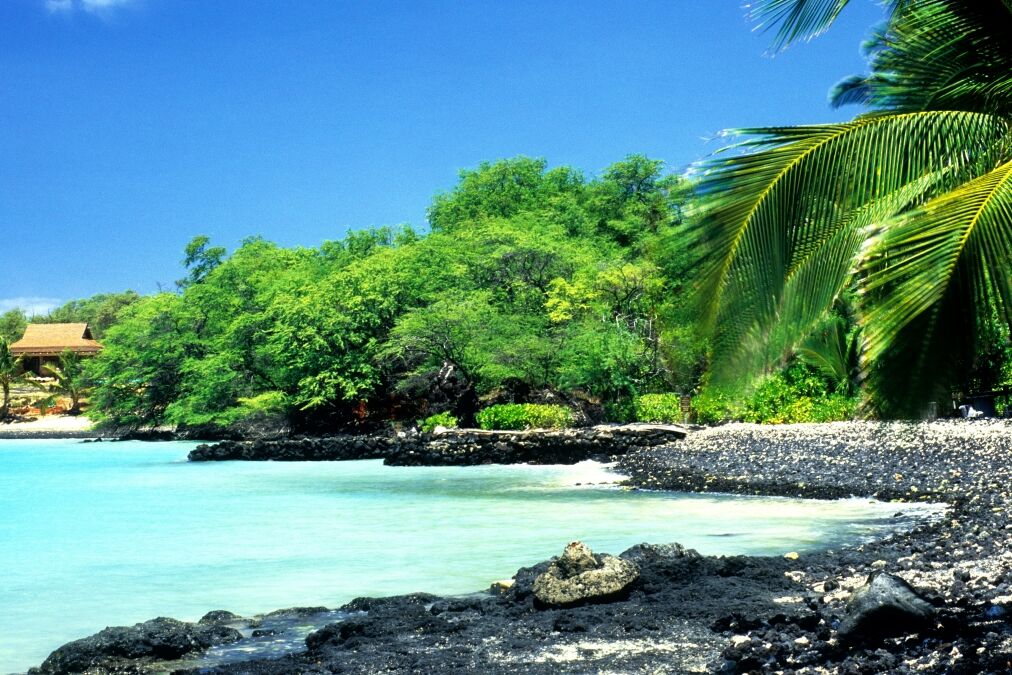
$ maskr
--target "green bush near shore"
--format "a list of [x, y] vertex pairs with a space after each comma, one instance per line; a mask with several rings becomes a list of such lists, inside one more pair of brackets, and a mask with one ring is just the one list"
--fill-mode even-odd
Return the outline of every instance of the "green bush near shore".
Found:
[[718, 392], [707, 392], [693, 398], [691, 404], [691, 419], [698, 424], [716, 424], [740, 419], [741, 407], [723, 394]]
[[535, 428], [559, 429], [572, 427], [575, 421], [572, 411], [567, 407], [560, 405], [530, 404], [501, 404], [488, 407], [478, 412], [475, 417], [479, 427], [486, 430], [521, 430]]
[[448, 412], [443, 412], [428, 417], [419, 422], [420, 431], [424, 433], [431, 433], [436, 427], [457, 428], [459, 423], [458, 419]]
[[808, 423], [841, 421], [851, 419], [857, 414], [858, 398], [830, 390], [825, 380], [805, 365], [795, 364], [782, 372], [769, 377], [763, 382], [744, 400], [736, 400], [718, 391], [707, 392], [693, 399], [692, 404], [693, 419], [699, 424], [712, 424], [731, 421], [771, 424]]
[[636, 397], [633, 404], [635, 420], [639, 422], [658, 423], [679, 423], [683, 421], [683, 414], [681, 410], [681, 396], [676, 393], [658, 393], [656, 394], [647, 394]]

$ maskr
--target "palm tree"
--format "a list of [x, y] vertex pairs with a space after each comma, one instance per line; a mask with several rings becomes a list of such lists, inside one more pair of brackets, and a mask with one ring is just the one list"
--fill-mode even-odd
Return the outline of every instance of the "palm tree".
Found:
[[60, 365], [47, 364], [43, 368], [56, 379], [53, 389], [58, 393], [71, 397], [72, 405], [68, 413], [74, 415], [80, 413], [80, 400], [85, 391], [85, 377], [83, 365], [79, 356], [71, 351], [67, 350], [60, 355]]
[[[872, 402], [881, 415], [910, 416], [970, 370], [984, 324], [997, 315], [1007, 326], [1012, 318], [1012, 31], [1012, 0], [891, 0], [888, 19], [867, 44], [871, 74], [842, 81], [833, 92], [834, 104], [863, 103], [870, 111], [842, 124], [736, 130], [743, 139], [704, 163], [700, 188], [706, 206], [697, 223], [708, 253], [701, 293], [713, 338], [713, 383], [732, 382], [743, 369], [756, 373], [776, 362], [810, 334], [846, 289], [857, 291], [863, 348], [862, 363]], [[759, 0], [752, 13], [763, 25], [778, 26], [777, 45], [820, 34], [846, 5], [848, 0]]]
[[22, 360], [11, 352], [9, 342], [0, 336], [0, 396], [0, 420], [7, 418], [9, 412], [10, 392], [12, 386], [24, 380], [26, 376], [21, 369]]

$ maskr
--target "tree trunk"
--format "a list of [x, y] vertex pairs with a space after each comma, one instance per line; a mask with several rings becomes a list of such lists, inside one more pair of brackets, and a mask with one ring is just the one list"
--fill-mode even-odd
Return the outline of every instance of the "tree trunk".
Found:
[[0, 404], [0, 419], [5, 419], [8, 415], [9, 404], [10, 386], [8, 382], [4, 381], [2, 384], [2, 404]]

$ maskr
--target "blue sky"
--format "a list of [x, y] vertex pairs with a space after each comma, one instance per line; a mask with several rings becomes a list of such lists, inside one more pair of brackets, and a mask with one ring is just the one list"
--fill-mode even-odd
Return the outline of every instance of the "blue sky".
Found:
[[182, 247], [197, 233], [231, 249], [245, 236], [259, 234], [285, 245], [315, 245], [356, 228], [405, 222], [422, 228], [432, 194], [453, 187], [458, 169], [522, 153], [595, 173], [630, 153], [646, 153], [679, 170], [719, 148], [718, 132], [726, 127], [834, 121], [849, 118], [856, 110], [831, 111], [826, 102], [828, 89], [841, 77], [864, 70], [859, 42], [883, 13], [873, 0], [856, 0], [829, 34], [770, 57], [771, 35], [754, 32], [739, 0], [642, 0], [631, 3], [592, 0], [490, 1], [409, 0], [1, 0], [0, 19], [0, 312], [16, 303], [41, 309], [55, 301], [130, 288], [149, 293], [181, 276]]

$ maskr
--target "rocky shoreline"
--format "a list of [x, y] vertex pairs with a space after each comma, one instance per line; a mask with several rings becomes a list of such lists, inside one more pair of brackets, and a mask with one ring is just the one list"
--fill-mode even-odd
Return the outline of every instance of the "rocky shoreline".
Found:
[[485, 464], [572, 464], [589, 459], [611, 461], [634, 450], [658, 446], [685, 438], [687, 428], [677, 425], [643, 424], [603, 425], [561, 430], [491, 431], [473, 429], [442, 429], [430, 434], [366, 435], [340, 435], [218, 442], [199, 446], [188, 454], [189, 461], [310, 461], [372, 459], [383, 458], [386, 464], [397, 466], [469, 466]]
[[[619, 465], [633, 487], [652, 489], [833, 498], [850, 495], [909, 501], [943, 501], [952, 506], [944, 518], [877, 541], [830, 551], [780, 557], [709, 557], [671, 545], [640, 545], [616, 556], [635, 565], [639, 575], [618, 595], [568, 606], [546, 606], [535, 597], [535, 580], [550, 569], [552, 560], [522, 570], [498, 591], [454, 599], [420, 595], [357, 600], [339, 610], [345, 618], [310, 633], [300, 653], [207, 667], [195, 662], [168, 662], [157, 655], [158, 635], [139, 629], [149, 647], [146, 656], [102, 653], [102, 633], [60, 649], [91, 649], [89, 672], [272, 673], [442, 672], [479, 673], [639, 672], [962, 673], [1008, 672], [1012, 667], [1012, 527], [1008, 514], [1012, 476], [1012, 426], [1002, 421], [918, 423], [848, 423], [775, 427], [732, 425], [691, 433], [685, 440], [627, 452]], [[221, 613], [216, 634], [239, 643], [255, 639], [249, 621]], [[76, 672], [48, 662], [39, 673]]]

